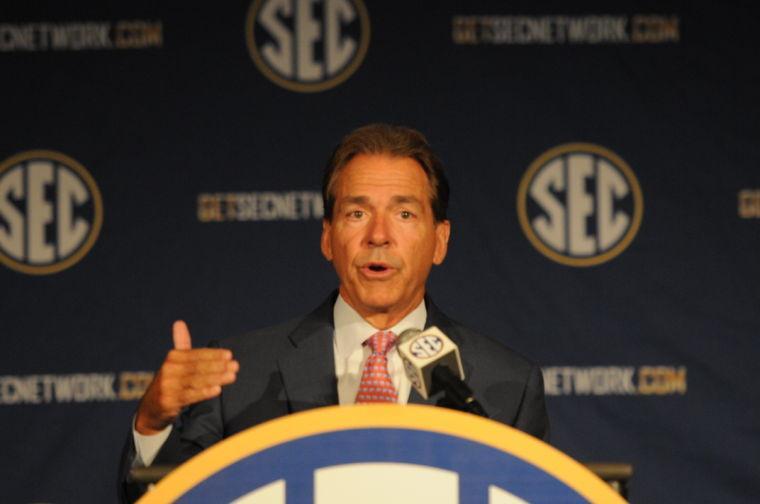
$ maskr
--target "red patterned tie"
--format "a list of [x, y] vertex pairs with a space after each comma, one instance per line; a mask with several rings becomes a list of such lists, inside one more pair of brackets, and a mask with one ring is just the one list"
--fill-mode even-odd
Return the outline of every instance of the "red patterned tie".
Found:
[[393, 403], [397, 402], [398, 396], [388, 371], [386, 353], [394, 346], [396, 335], [390, 331], [379, 331], [363, 343], [370, 347], [372, 352], [365, 364], [355, 403], [383, 403], [388, 402]]

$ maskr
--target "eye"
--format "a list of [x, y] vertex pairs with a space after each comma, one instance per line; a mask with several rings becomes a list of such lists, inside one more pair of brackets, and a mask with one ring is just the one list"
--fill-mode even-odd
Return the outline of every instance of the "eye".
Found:
[[353, 210], [348, 213], [348, 217], [354, 219], [361, 219], [364, 215], [365, 214], [363, 210]]
[[402, 210], [399, 215], [400, 215], [401, 218], [405, 220], [411, 219], [413, 216], [413, 215], [410, 211], [406, 210]]

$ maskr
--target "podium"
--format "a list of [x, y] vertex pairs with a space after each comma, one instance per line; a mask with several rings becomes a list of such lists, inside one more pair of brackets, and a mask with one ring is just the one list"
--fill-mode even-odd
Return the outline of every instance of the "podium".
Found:
[[450, 504], [599, 503], [621, 503], [625, 502], [612, 488], [580, 464], [561, 452], [533, 437], [500, 423], [453, 410], [417, 405], [358, 405], [326, 407], [284, 417], [256, 426], [218, 443], [171, 472], [140, 500], [140, 504], [231, 502], [237, 504], [340, 504], [344, 503], [383, 504], [427, 503]]

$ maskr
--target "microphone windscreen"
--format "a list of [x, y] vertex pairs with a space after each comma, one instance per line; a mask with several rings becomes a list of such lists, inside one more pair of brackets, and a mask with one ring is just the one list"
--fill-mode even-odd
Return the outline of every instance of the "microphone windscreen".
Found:
[[422, 331], [412, 329], [402, 332], [397, 343], [397, 349], [404, 363], [405, 371], [412, 384], [424, 399], [437, 392], [433, 386], [433, 370], [438, 366], [444, 366], [461, 379], [465, 379], [458, 348], [441, 330], [434, 326]]

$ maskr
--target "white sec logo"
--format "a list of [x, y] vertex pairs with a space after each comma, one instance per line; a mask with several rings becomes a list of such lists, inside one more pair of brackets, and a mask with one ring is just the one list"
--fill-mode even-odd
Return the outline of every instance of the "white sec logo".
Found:
[[23, 273], [41, 275], [59, 272], [75, 264], [87, 254], [94, 244], [101, 229], [103, 214], [102, 198], [94, 179], [82, 165], [66, 155], [52, 151], [39, 150], [23, 152], [6, 160], [0, 165], [0, 262], [13, 269]]
[[411, 344], [409, 348], [411, 354], [415, 357], [422, 359], [427, 358], [431, 358], [440, 353], [443, 347], [443, 341], [438, 336], [424, 335], [416, 338]]
[[271, 81], [288, 90], [300, 92], [317, 92], [332, 88], [340, 84], [353, 74], [361, 64], [369, 46], [370, 30], [369, 17], [362, 0], [254, 0], [248, 12], [246, 23], [246, 39], [249, 52], [258, 69]]
[[597, 265], [613, 259], [628, 247], [639, 229], [643, 214], [643, 199], [640, 187], [634, 173], [625, 161], [608, 149], [593, 144], [575, 143], [558, 146], [544, 153], [531, 164], [522, 179], [518, 190], [517, 207], [521, 227], [529, 240], [537, 250], [552, 260], [566, 265], [582, 267]]

